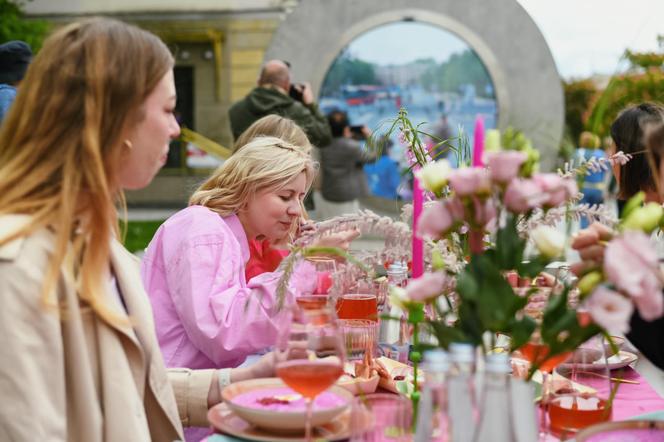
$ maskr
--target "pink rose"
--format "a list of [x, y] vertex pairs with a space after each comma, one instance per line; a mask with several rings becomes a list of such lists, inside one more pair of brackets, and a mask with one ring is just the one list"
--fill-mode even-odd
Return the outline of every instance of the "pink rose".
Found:
[[638, 231], [625, 231], [624, 233], [610, 241], [606, 247], [604, 258], [604, 272], [609, 280], [620, 290], [632, 297], [644, 319], [651, 320], [661, 317], [664, 313], [661, 297], [662, 285], [657, 274], [659, 270], [657, 253], [652, 244], [650, 239], [645, 233]]
[[641, 296], [633, 298], [635, 304], [641, 318], [647, 321], [652, 321], [661, 317], [664, 315], [664, 297], [660, 289], [657, 290], [642, 294]]
[[459, 197], [481, 194], [489, 194], [491, 190], [491, 181], [487, 170], [480, 168], [460, 168], [451, 172], [449, 178], [449, 186]]
[[504, 195], [504, 203], [508, 210], [514, 213], [525, 213], [533, 209], [541, 206], [548, 199], [548, 195], [544, 194], [538, 183], [532, 179], [516, 179], [509, 184]]
[[557, 207], [578, 194], [578, 188], [574, 179], [568, 178], [564, 178], [555, 173], [536, 174], [532, 177], [538, 184], [542, 190], [548, 197], [544, 202], [543, 205], [547, 207]]
[[511, 150], [507, 151], [490, 154], [488, 158], [488, 166], [491, 178], [494, 182], [504, 184], [508, 183], [512, 180], [517, 177], [521, 166], [527, 159], [527, 153]]
[[447, 208], [445, 202], [437, 201], [432, 204], [427, 206], [423, 211], [418, 221], [416, 233], [419, 238], [426, 237], [437, 239], [449, 231], [453, 225], [455, 221], [451, 213]]
[[598, 286], [585, 303], [594, 322], [606, 330], [612, 332], [625, 333], [629, 331], [629, 323], [633, 310], [633, 306], [629, 299], [626, 298], [618, 293], [603, 286]]
[[437, 272], [433, 273], [425, 273], [419, 278], [414, 279], [409, 282], [406, 288], [407, 297], [411, 300], [417, 302], [425, 302], [440, 295], [445, 292], [448, 292], [454, 289], [455, 283], [454, 278], [449, 276], [442, 272]]

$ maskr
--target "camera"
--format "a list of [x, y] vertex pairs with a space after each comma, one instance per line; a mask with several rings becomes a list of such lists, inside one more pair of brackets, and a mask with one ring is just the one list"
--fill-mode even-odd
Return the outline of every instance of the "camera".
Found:
[[366, 139], [366, 137], [363, 131], [364, 126], [362, 125], [352, 125], [350, 126], [349, 126], [351, 133], [351, 135], [353, 139], [361, 141]]
[[305, 88], [305, 85], [300, 83], [296, 83], [298, 84], [291, 84], [289, 91], [289, 96], [295, 100], [301, 102], [303, 99], [303, 92]]

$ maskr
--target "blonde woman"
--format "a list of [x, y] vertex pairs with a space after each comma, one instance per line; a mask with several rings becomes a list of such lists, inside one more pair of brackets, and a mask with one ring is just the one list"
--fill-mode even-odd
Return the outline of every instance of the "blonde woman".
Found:
[[[262, 273], [275, 271], [283, 259], [289, 252], [288, 247], [296, 235], [303, 229], [313, 227], [304, 208], [302, 208], [302, 216], [300, 222], [293, 225], [291, 229], [283, 238], [277, 240], [261, 239], [263, 240], [253, 239], [249, 241], [250, 257], [245, 266], [245, 276], [246, 282]], [[234, 152], [258, 137], [273, 136], [281, 139], [301, 148], [303, 152], [311, 154], [313, 150], [304, 131], [292, 120], [276, 115], [268, 115], [256, 121], [239, 136], [234, 146]], [[329, 235], [319, 241], [316, 245], [341, 248], [347, 250], [351, 241], [360, 235], [358, 230], [350, 230]]]
[[[158, 229], [143, 258], [142, 271], [143, 280], [153, 306], [158, 337], [167, 367], [209, 368], [233, 367], [243, 362], [248, 355], [272, 345], [282, 316], [277, 306], [275, 292], [281, 273], [264, 273], [247, 282], [245, 278], [245, 264], [249, 258], [249, 241], [256, 239], [280, 240], [302, 216], [302, 200], [313, 179], [315, 168], [311, 157], [300, 148], [277, 138], [259, 137], [248, 143], [231, 156], [191, 197], [190, 206], [173, 215]], [[291, 302], [295, 291], [312, 291], [316, 276], [310, 268], [303, 267], [292, 276], [293, 288], [288, 294], [287, 303]]]
[[220, 401], [220, 383], [271, 374], [268, 359], [249, 369], [211, 370], [165, 369], [155, 334], [151, 308], [141, 282], [137, 260], [116, 241], [118, 229], [115, 202], [122, 199], [122, 190], [145, 187], [165, 162], [169, 141], [180, 132], [172, 113], [175, 105], [172, 56], [166, 46], [154, 35], [111, 19], [92, 19], [64, 26], [47, 39], [31, 65], [0, 133], [0, 344], [0, 439], [13, 441], [44, 440], [73, 441], [171, 441], [183, 438], [182, 425], [206, 425], [207, 408]]

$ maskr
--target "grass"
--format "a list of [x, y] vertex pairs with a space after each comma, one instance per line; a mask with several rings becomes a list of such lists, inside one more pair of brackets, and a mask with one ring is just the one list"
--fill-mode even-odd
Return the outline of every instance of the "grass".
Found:
[[127, 225], [121, 224], [121, 231], [124, 235], [125, 238], [124, 243], [125, 247], [132, 253], [145, 249], [153, 237], [158, 228], [165, 220], [158, 220], [156, 221], [129, 221]]

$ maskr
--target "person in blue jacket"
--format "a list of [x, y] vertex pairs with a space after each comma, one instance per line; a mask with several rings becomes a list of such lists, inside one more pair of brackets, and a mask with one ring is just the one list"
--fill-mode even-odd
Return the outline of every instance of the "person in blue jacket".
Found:
[[0, 121], [1, 123], [8, 111], [16, 96], [18, 85], [23, 78], [30, 62], [32, 58], [32, 52], [29, 45], [22, 41], [15, 40], [4, 43], [0, 45]]
[[365, 165], [364, 170], [367, 177], [371, 193], [376, 196], [388, 199], [398, 199], [397, 189], [400, 183], [400, 173], [398, 163], [389, 156], [390, 149], [394, 142], [386, 137], [381, 140], [383, 144], [381, 157], [374, 163]]

